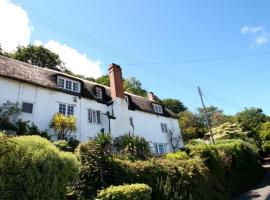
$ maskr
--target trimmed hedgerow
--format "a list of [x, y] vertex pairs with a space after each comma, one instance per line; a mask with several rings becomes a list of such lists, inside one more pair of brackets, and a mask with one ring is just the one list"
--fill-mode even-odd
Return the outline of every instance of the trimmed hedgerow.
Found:
[[190, 153], [188, 159], [182, 159], [183, 155], [180, 152], [180, 157], [176, 153], [176, 156], [170, 155], [168, 159], [153, 159], [146, 161], [138, 161], [134, 162], [125, 160], [119, 160], [104, 156], [95, 143], [91, 142], [80, 146], [80, 157], [83, 165], [81, 169], [79, 179], [76, 186], [76, 193], [82, 198], [93, 199], [99, 190], [114, 185], [118, 185], [138, 183], [142, 183], [146, 184], [152, 188], [152, 199], [157, 200], [161, 200], [168, 199], [173, 200], [186, 199], [219, 200], [230, 199], [233, 194], [240, 192], [255, 182], [260, 177], [262, 170], [258, 161], [256, 150], [248, 144], [242, 141], [230, 141], [212, 145], [207, 145], [203, 144], [194, 146], [189, 146]]
[[96, 199], [97, 200], [151, 200], [151, 188], [145, 184], [130, 184], [132, 185], [113, 186], [111, 186], [105, 189], [100, 191]]
[[261, 165], [260, 165], [256, 147], [252, 145], [241, 140], [222, 140], [224, 141], [219, 141], [219, 143], [215, 145], [208, 145], [204, 144], [189, 146], [191, 156], [199, 156], [204, 159], [204, 162], [211, 172], [223, 186], [225, 192], [231, 195], [236, 194], [247, 189], [258, 180], [261, 176], [263, 171]]
[[17, 137], [9, 138], [11, 149], [7, 148], [5, 155], [0, 157], [0, 199], [10, 200], [17, 199], [23, 200], [34, 199], [51, 199], [58, 200], [65, 199], [66, 187], [70, 181], [74, 180], [77, 175], [78, 169], [78, 162], [76, 158], [72, 153], [62, 152], [50, 142], [47, 140], [38, 136], [21, 136]]

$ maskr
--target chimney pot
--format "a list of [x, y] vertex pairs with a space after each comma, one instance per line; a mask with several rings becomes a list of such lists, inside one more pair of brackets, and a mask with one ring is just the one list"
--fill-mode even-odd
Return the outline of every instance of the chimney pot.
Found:
[[123, 84], [122, 71], [120, 66], [116, 64], [112, 63], [109, 67], [109, 75], [110, 81], [111, 95], [112, 99], [119, 98], [125, 98], [124, 93]]

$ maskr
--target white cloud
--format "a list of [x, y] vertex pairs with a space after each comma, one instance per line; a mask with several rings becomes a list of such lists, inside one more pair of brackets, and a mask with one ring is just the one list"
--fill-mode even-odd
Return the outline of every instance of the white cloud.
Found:
[[270, 40], [270, 34], [267, 30], [266, 31], [264, 26], [243, 26], [240, 31], [241, 31], [242, 34], [251, 34], [253, 38], [253, 43], [252, 41], [251, 47], [257, 47], [265, 44], [269, 42]]
[[27, 45], [29, 42], [31, 35], [31, 27], [29, 19], [26, 11], [24, 10], [19, 6], [12, 3], [8, 0], [0, 0], [0, 24], [2, 28], [1, 27], [0, 34], [0, 44], [3, 50], [8, 52], [11, 51], [15, 50], [18, 45]]
[[[66, 67], [74, 73], [84, 75], [88, 77], [92, 77], [96, 78], [102, 75], [101, 65], [101, 61], [99, 60], [94, 61], [88, 58], [86, 54], [82, 54], [77, 51], [77, 50], [70, 47], [65, 44], [60, 44], [59, 42], [52, 40], [51, 40], [46, 43], [43, 45], [47, 48], [56, 53], [60, 56], [60, 59], [64, 62]], [[42, 44], [42, 42], [36, 39], [35, 44], [38, 45]]]
[[264, 27], [262, 26], [253, 27], [249, 26], [243, 26], [241, 29], [241, 33], [244, 34], [251, 34], [263, 31], [264, 29]]
[[265, 44], [268, 42], [269, 42], [270, 36], [269, 38], [269, 33], [265, 32], [263, 32], [263, 33], [255, 38], [255, 44], [258, 46]]

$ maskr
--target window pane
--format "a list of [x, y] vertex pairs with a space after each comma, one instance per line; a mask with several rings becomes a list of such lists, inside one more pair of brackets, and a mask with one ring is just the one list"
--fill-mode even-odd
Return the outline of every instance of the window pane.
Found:
[[88, 109], [88, 121], [92, 123], [92, 110], [90, 109]]
[[74, 82], [73, 85], [73, 91], [77, 92], [79, 90], [78, 85], [79, 84]]
[[100, 115], [100, 111], [97, 111], [97, 123], [100, 124], [101, 122]]
[[66, 113], [66, 105], [64, 104], [59, 104], [59, 113], [63, 114], [64, 116]]
[[71, 90], [72, 88], [72, 82], [67, 80], [66, 81], [66, 89]]
[[63, 88], [64, 88], [64, 79], [60, 78], [58, 78], [58, 87]]
[[95, 89], [96, 93], [96, 97], [98, 98], [102, 98], [102, 92], [101, 88], [97, 88]]
[[92, 119], [94, 124], [95, 123], [97, 122], [96, 111], [94, 109], [92, 112], [93, 116]]
[[23, 102], [22, 105], [22, 112], [27, 113], [32, 113], [33, 109], [33, 105], [34, 104], [30, 103]]
[[67, 115], [74, 115], [74, 106], [70, 105], [68, 105], [67, 110]]

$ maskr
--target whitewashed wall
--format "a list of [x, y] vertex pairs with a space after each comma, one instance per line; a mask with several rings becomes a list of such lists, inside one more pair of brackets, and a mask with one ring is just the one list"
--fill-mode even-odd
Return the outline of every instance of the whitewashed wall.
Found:
[[[151, 148], [154, 143], [160, 143], [167, 144], [166, 147], [166, 152], [167, 152], [171, 151], [171, 147], [170, 147], [168, 138], [166, 134], [162, 132], [160, 123], [164, 123], [167, 124], [168, 129], [169, 129], [176, 135], [180, 134], [180, 131], [177, 119], [165, 117], [140, 111], [129, 111], [129, 115], [133, 118], [134, 130], [134, 134], [142, 136], [147, 140], [150, 142]], [[181, 141], [179, 145], [181, 147], [183, 147], [183, 142]]]
[[[42, 130], [47, 130], [53, 135], [53, 130], [49, 129], [49, 125], [54, 114], [58, 112], [59, 107], [59, 103], [72, 104], [74, 105], [74, 113], [77, 118], [77, 125], [78, 129], [76, 135], [80, 141], [85, 141], [94, 136], [101, 131], [102, 127], [107, 132], [109, 131], [108, 118], [104, 115], [108, 110], [111, 114], [114, 109], [115, 120], [111, 120], [111, 132], [114, 137], [121, 135], [128, 132], [132, 132], [133, 130], [130, 124], [129, 117], [133, 117], [134, 130], [134, 134], [139, 135], [144, 137], [153, 144], [154, 143], [168, 143], [168, 139], [165, 133], [162, 133], [160, 123], [166, 123], [169, 129], [173, 131], [176, 135], [180, 133], [177, 119], [170, 118], [144, 112], [140, 111], [129, 111], [125, 100], [117, 98], [111, 106], [99, 103], [96, 101], [83, 98], [77, 98], [77, 102], [74, 102], [74, 96], [60, 92], [16, 81], [0, 77], [0, 105], [8, 100], [12, 102], [20, 102], [18, 103], [26, 102], [33, 103], [33, 114], [22, 113], [21, 119], [28, 120], [34, 123]], [[95, 124], [88, 122], [88, 110], [89, 108], [101, 111], [101, 124]], [[170, 151], [170, 146], [166, 145], [166, 151]], [[180, 146], [183, 146], [182, 141]]]

